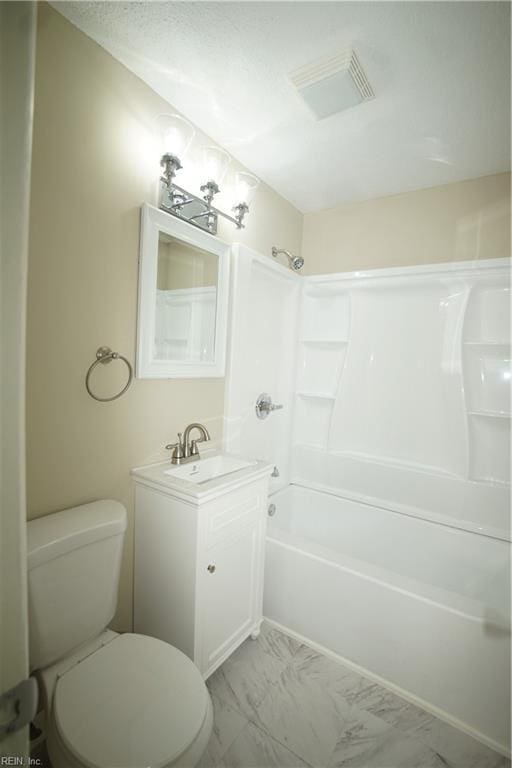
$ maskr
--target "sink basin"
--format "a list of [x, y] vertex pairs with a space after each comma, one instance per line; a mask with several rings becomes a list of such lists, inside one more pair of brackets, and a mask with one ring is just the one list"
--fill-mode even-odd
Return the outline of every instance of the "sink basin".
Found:
[[213, 479], [221, 477], [246, 468], [255, 464], [255, 462], [246, 461], [229, 455], [222, 454], [213, 457], [200, 459], [195, 462], [191, 462], [177, 466], [174, 466], [164, 471], [164, 474], [174, 478], [197, 484], [204, 483]]
[[205, 450], [200, 459], [179, 465], [171, 465], [168, 460], [133, 469], [131, 473], [137, 481], [180, 498], [190, 499], [197, 503], [203, 503], [223, 495], [231, 490], [269, 476], [273, 466], [267, 462], [241, 458], [235, 455]]

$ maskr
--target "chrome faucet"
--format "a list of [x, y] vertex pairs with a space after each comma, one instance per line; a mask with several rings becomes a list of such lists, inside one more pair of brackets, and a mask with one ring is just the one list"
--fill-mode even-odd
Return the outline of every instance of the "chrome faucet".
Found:
[[[178, 441], [173, 444], [169, 444], [165, 446], [167, 450], [173, 449], [171, 463], [176, 465], [199, 460], [200, 456], [197, 444], [201, 442], [209, 441], [211, 439], [208, 430], [202, 425], [198, 423], [191, 423], [186, 428], [184, 433], [178, 432]], [[190, 434], [193, 429], [197, 429], [202, 435], [198, 438], [190, 440]]]

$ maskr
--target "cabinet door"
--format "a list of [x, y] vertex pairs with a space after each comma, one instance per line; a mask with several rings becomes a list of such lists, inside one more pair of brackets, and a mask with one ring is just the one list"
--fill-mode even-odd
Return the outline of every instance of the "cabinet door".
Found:
[[202, 565], [203, 572], [200, 605], [202, 636], [202, 671], [208, 674], [247, 636], [258, 619], [261, 611], [259, 583], [261, 579], [262, 541], [261, 525], [257, 524], [244, 528], [229, 538], [218, 543], [207, 550]]

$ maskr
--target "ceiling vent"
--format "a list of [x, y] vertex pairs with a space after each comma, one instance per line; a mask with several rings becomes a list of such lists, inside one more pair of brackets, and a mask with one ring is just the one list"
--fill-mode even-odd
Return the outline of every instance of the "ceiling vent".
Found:
[[322, 119], [363, 102], [374, 98], [374, 93], [353, 49], [348, 48], [333, 56], [321, 58], [289, 74], [289, 79], [302, 97], [308, 107], [318, 119]]

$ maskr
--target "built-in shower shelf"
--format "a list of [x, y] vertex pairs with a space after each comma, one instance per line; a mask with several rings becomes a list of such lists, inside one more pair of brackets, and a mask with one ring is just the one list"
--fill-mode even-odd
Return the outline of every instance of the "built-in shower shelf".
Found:
[[[320, 442], [316, 443], [311, 441], [307, 442], [303, 441], [299, 443], [297, 441], [293, 441], [293, 445], [298, 449], [301, 450], [305, 449], [315, 453], [317, 456], [320, 455], [326, 458], [327, 454], [325, 442]], [[300, 484], [305, 481], [303, 477], [298, 476], [294, 478], [293, 482]], [[306, 486], [308, 483], [306, 480]]]
[[506, 350], [510, 350], [511, 346], [511, 341], [467, 341], [463, 343], [465, 346], [481, 348], [489, 348], [496, 349], [502, 348]]
[[347, 285], [340, 286], [338, 283], [333, 285], [325, 285], [315, 288], [311, 287], [307, 288], [304, 294], [304, 298], [318, 299], [322, 299], [348, 295]]
[[331, 401], [335, 400], [335, 395], [325, 393], [315, 392], [298, 391], [297, 394], [299, 397], [308, 398], [318, 399], [331, 400]]
[[314, 345], [327, 345], [325, 344], [334, 345], [340, 345], [342, 346], [348, 344], [348, 339], [316, 339], [302, 338], [298, 341], [303, 344]]
[[477, 484], [492, 487], [504, 488], [509, 489], [511, 484], [506, 480], [498, 478], [489, 477], [485, 476], [471, 475], [469, 478], [470, 482], [479, 483]]
[[468, 415], [478, 417], [494, 418], [503, 419], [510, 419], [512, 414], [504, 412], [480, 411], [468, 411]]

